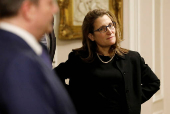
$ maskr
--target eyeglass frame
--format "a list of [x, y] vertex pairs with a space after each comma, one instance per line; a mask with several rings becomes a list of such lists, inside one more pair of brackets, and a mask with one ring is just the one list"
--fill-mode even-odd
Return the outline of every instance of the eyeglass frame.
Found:
[[[95, 30], [92, 32], [98, 32], [103, 33], [107, 32], [107, 27], [109, 27], [110, 24], [107, 26], [102, 26], [102, 27], [106, 27], [106, 31], [102, 32], [98, 30], [102, 28], [101, 27]], [[112, 21], [114, 28], [116, 28], [116, 22]], [[109, 28], [109, 29], [110, 29], [111, 28]]]

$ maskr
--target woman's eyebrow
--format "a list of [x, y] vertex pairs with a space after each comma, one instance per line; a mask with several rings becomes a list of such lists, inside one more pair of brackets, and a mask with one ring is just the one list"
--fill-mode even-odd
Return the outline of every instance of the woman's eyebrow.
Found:
[[109, 22], [111, 23], [108, 23], [108, 25], [101, 25], [99, 28], [107, 26], [113, 22]]

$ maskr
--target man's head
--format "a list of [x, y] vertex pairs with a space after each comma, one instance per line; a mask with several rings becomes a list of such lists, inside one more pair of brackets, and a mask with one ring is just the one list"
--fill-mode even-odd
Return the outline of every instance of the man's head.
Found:
[[54, 0], [0, 0], [0, 20], [3, 20], [8, 22], [12, 22], [12, 24], [14, 24], [24, 29], [25, 29], [32, 34], [39, 40], [40, 40], [41, 36], [45, 33], [51, 32], [52, 28], [53, 14], [54, 14], [58, 11], [58, 7], [57, 4], [55, 4]]
[[[17, 15], [18, 12], [22, 5], [22, 3], [26, 0], [1, 0], [0, 3], [0, 19], [10, 17]], [[32, 2], [36, 4], [37, 4], [39, 0], [29, 0]]]

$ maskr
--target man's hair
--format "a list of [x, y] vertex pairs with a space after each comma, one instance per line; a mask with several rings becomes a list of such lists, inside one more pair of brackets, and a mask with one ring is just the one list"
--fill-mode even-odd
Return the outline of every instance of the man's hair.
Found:
[[[0, 19], [8, 17], [11, 17], [17, 15], [18, 12], [22, 5], [22, 3], [26, 0], [0, 0]], [[37, 4], [39, 0], [28, 0], [30, 1]]]

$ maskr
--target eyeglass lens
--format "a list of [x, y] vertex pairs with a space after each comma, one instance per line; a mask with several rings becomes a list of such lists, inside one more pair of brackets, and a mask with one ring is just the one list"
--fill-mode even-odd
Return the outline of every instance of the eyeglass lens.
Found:
[[100, 30], [99, 28], [99, 32], [106, 32], [107, 31], [107, 27], [111, 30], [113, 30], [115, 28], [115, 24], [113, 23], [111, 23], [107, 26], [103, 26]]

